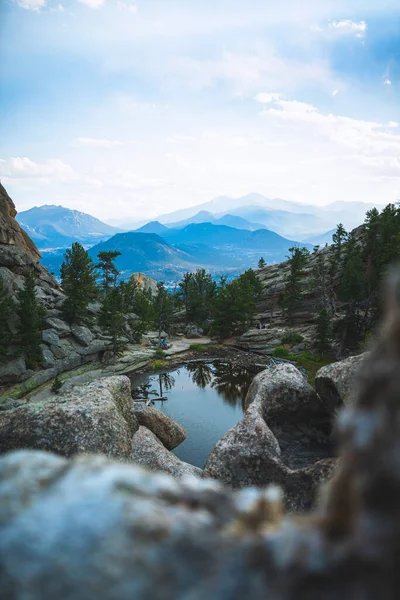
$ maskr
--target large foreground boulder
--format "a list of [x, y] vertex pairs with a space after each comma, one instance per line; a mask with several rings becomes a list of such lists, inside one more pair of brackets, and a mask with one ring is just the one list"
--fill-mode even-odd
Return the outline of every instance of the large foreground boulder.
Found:
[[[242, 420], [219, 440], [210, 453], [204, 469], [204, 476], [217, 479], [235, 488], [257, 485], [278, 484], [284, 488], [286, 506], [293, 510], [308, 508], [313, 503], [313, 496], [318, 483], [332, 474], [335, 461], [323, 462], [323, 468], [312, 465], [319, 461], [318, 451], [315, 456], [309, 447], [313, 445], [304, 431], [306, 427], [311, 431], [314, 420], [319, 426], [328, 419], [327, 411], [313, 389], [298, 370], [292, 364], [283, 364], [265, 370], [258, 375], [251, 384], [245, 402], [246, 411]], [[289, 457], [293, 452], [291, 445], [295, 448], [294, 452], [304, 452], [305, 458], [293, 468], [292, 461]], [[278, 441], [281, 434], [284, 446]]]
[[132, 437], [139, 427], [131, 407], [130, 380], [125, 376], [104, 378], [85, 385], [75, 387], [64, 393], [43, 400], [19, 401], [17, 408], [13, 402], [7, 408], [7, 402], [3, 403], [0, 413], [0, 452], [22, 448], [28, 448], [52, 451], [67, 457], [80, 453], [103, 453], [112, 457], [130, 459], [132, 452]]
[[316, 389], [328, 410], [332, 411], [336, 410], [344, 405], [351, 405], [355, 400], [357, 376], [361, 366], [367, 357], [367, 352], [323, 367], [316, 373], [315, 382]]
[[324, 415], [326, 415], [326, 409], [315, 391], [296, 367], [289, 363], [284, 363], [266, 369], [257, 375], [252, 382], [246, 397], [244, 406], [246, 410], [252, 403], [266, 421], [293, 422], [303, 421]]
[[171, 452], [165, 448], [161, 442], [150, 430], [141, 425], [133, 437], [133, 444], [132, 459], [135, 463], [154, 471], [161, 471], [169, 474], [178, 479], [188, 476], [201, 477], [203, 473], [201, 469], [180, 460]]
[[133, 402], [133, 408], [134, 414], [139, 424], [142, 425], [154, 433], [157, 437], [168, 450], [172, 450], [184, 441], [187, 436], [187, 432], [183, 426], [174, 419], [159, 410], [140, 402]]

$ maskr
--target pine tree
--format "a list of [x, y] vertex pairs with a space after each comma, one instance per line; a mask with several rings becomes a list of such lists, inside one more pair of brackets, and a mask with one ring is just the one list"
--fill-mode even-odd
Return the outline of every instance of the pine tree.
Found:
[[161, 332], [168, 328], [172, 314], [172, 303], [171, 298], [168, 292], [165, 287], [164, 282], [157, 282], [157, 293], [154, 299], [154, 303], [156, 322], [158, 332], [159, 340], [161, 339]]
[[280, 300], [280, 303], [286, 318], [290, 324], [293, 324], [294, 314], [302, 299], [302, 291], [301, 280], [305, 264], [310, 253], [306, 248], [293, 247], [288, 250], [292, 255], [288, 257], [289, 269], [289, 273], [286, 277], [286, 283], [284, 293]]
[[94, 266], [99, 270], [101, 274], [102, 280], [102, 288], [104, 292], [105, 296], [107, 296], [111, 288], [115, 288], [117, 283], [117, 278], [120, 272], [115, 265], [115, 259], [122, 254], [118, 251], [104, 251], [98, 253], [97, 257], [99, 262]]
[[204, 269], [199, 269], [194, 273], [186, 273], [179, 285], [179, 294], [182, 299], [185, 306], [186, 314], [188, 322], [195, 323], [202, 326], [204, 322], [210, 315], [216, 294], [216, 285], [212, 278], [211, 274], [207, 273]]
[[322, 252], [317, 252], [315, 263], [312, 271], [312, 275], [310, 285], [310, 289], [315, 295], [320, 309], [326, 309], [329, 311], [334, 312], [333, 308], [332, 289], [331, 280], [329, 276], [329, 271], [326, 259], [326, 253]]
[[330, 274], [331, 278], [335, 277], [338, 271], [342, 261], [343, 255], [343, 249], [348, 238], [348, 234], [345, 229], [342, 223], [338, 223], [336, 230], [332, 237], [333, 244], [331, 245], [330, 266]]
[[329, 314], [325, 307], [320, 312], [318, 316], [317, 322], [316, 343], [316, 348], [321, 357], [325, 355], [331, 350], [332, 331]]
[[0, 363], [5, 361], [7, 359], [8, 351], [12, 341], [13, 336], [8, 324], [8, 321], [14, 312], [15, 309], [14, 304], [4, 284], [2, 277], [0, 275]]
[[258, 262], [258, 269], [262, 269], [266, 266], [266, 262], [264, 258], [262, 257], [261, 257]]
[[87, 307], [90, 301], [94, 299], [96, 294], [96, 286], [94, 270], [94, 265], [86, 250], [76, 241], [72, 246], [72, 248], [67, 250], [60, 270], [61, 274], [61, 283], [64, 291], [67, 297], [63, 306], [63, 312], [65, 320], [70, 323], [87, 321]]
[[126, 343], [121, 338], [124, 332], [123, 332], [122, 328], [125, 322], [125, 318], [123, 312], [123, 296], [120, 287], [109, 289], [103, 301], [99, 319], [99, 324], [111, 337], [112, 351], [114, 356], [118, 356], [124, 350]]
[[41, 348], [41, 333], [45, 316], [45, 311], [44, 307], [38, 300], [36, 294], [36, 277], [33, 271], [26, 272], [24, 286], [17, 294], [18, 303], [17, 314], [19, 318], [19, 328], [20, 344], [22, 348], [28, 368], [37, 368], [43, 359]]

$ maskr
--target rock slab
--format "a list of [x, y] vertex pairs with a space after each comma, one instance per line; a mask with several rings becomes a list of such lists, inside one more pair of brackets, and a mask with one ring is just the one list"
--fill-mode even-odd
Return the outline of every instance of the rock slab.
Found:
[[66, 392], [41, 401], [23, 402], [15, 409], [12, 404], [7, 411], [7, 403], [0, 413], [0, 452], [23, 448], [48, 450], [67, 457], [81, 453], [101, 453], [121, 459], [130, 459], [132, 452], [132, 437], [139, 427], [131, 407], [130, 381], [126, 376], [104, 378], [82, 386], [75, 387]]
[[134, 414], [139, 424], [142, 425], [151, 431], [162, 443], [168, 450], [172, 450], [184, 441], [187, 436], [187, 432], [185, 428], [174, 419], [159, 410], [156, 409], [143, 403], [133, 402], [133, 408]]

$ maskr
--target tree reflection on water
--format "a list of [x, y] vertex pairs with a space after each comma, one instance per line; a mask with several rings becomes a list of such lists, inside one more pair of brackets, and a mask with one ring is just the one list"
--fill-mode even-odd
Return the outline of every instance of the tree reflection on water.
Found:
[[193, 382], [199, 387], [203, 389], [209, 384], [214, 388], [224, 401], [232, 406], [241, 406], [244, 411], [244, 401], [251, 382], [257, 371], [243, 366], [227, 363], [217, 362], [212, 365], [204, 363], [190, 363], [186, 365], [186, 369], [191, 373]]
[[233, 406], [241, 406], [244, 411], [244, 401], [251, 382], [256, 374], [255, 370], [242, 366], [229, 363], [215, 363], [214, 378], [212, 385], [225, 402]]
[[201, 363], [186, 363], [186, 368], [192, 375], [192, 380], [196, 385], [202, 389], [211, 384], [213, 377], [213, 370], [211, 364]]

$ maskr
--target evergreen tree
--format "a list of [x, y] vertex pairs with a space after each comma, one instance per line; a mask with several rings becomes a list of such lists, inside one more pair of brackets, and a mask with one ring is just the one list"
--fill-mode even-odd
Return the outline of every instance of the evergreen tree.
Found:
[[260, 297], [261, 293], [261, 284], [254, 271], [250, 269], [228, 284], [225, 278], [221, 278], [220, 283], [217, 289], [217, 295], [214, 302], [213, 321], [213, 330], [222, 337], [226, 337], [233, 334], [238, 334], [242, 333], [251, 326], [256, 310], [256, 304]]
[[293, 324], [294, 314], [302, 299], [302, 290], [301, 281], [305, 264], [310, 253], [306, 248], [293, 247], [288, 250], [292, 255], [288, 257], [289, 269], [289, 273], [286, 277], [286, 283], [284, 293], [280, 300], [280, 303], [286, 319], [288, 320], [289, 324]]
[[119, 274], [119, 270], [116, 268], [115, 263], [116, 258], [122, 254], [118, 251], [103, 251], [98, 253], [97, 257], [99, 262], [94, 266], [99, 270], [101, 274], [102, 282], [102, 288], [104, 292], [105, 296], [107, 296], [111, 288], [115, 288], [117, 283], [117, 278]]
[[36, 294], [36, 276], [33, 271], [29, 271], [25, 275], [24, 287], [18, 291], [17, 296], [18, 301], [17, 314], [19, 318], [19, 328], [20, 344], [22, 348], [26, 363], [28, 368], [35, 368], [40, 365], [43, 358], [40, 345], [42, 340], [41, 333], [45, 316], [45, 308], [38, 300]]
[[330, 268], [330, 275], [332, 279], [338, 271], [342, 261], [343, 253], [343, 249], [346, 242], [348, 238], [348, 234], [345, 229], [342, 223], [338, 223], [336, 230], [332, 237], [333, 244], [331, 245]]
[[5, 361], [7, 359], [8, 351], [12, 341], [13, 336], [8, 324], [8, 321], [14, 312], [15, 309], [14, 304], [4, 284], [2, 277], [0, 275], [0, 363]]
[[157, 282], [157, 293], [154, 299], [154, 305], [156, 322], [159, 338], [161, 340], [161, 332], [168, 328], [172, 314], [172, 301], [170, 296], [168, 292], [165, 287], [164, 282]]
[[322, 252], [317, 252], [315, 263], [312, 271], [312, 275], [310, 285], [310, 289], [315, 295], [320, 309], [326, 309], [331, 312], [333, 312], [333, 302], [331, 281], [329, 275], [329, 271], [326, 259], [326, 253]]
[[199, 269], [194, 273], [186, 273], [179, 285], [179, 294], [184, 304], [188, 321], [202, 326], [204, 322], [210, 315], [216, 294], [216, 285], [212, 278], [211, 274], [207, 273], [204, 269]]
[[112, 349], [114, 356], [118, 356], [124, 349], [126, 344], [120, 339], [123, 337], [124, 333], [122, 328], [125, 322], [125, 319], [123, 311], [123, 295], [120, 287], [118, 286], [109, 290], [103, 301], [99, 319], [99, 324], [111, 337]]
[[94, 265], [86, 250], [78, 242], [74, 242], [71, 249], [67, 249], [60, 271], [61, 273], [61, 283], [64, 291], [67, 297], [63, 306], [63, 312], [65, 320], [70, 323], [87, 321], [87, 307], [90, 301], [94, 299], [96, 295], [96, 284], [94, 270]]
[[316, 348], [321, 357], [325, 355], [331, 350], [332, 331], [329, 314], [325, 307], [320, 312], [318, 316], [317, 323], [316, 344]]
[[262, 269], [266, 266], [266, 262], [264, 258], [262, 257], [261, 257], [258, 262], [258, 269]]

